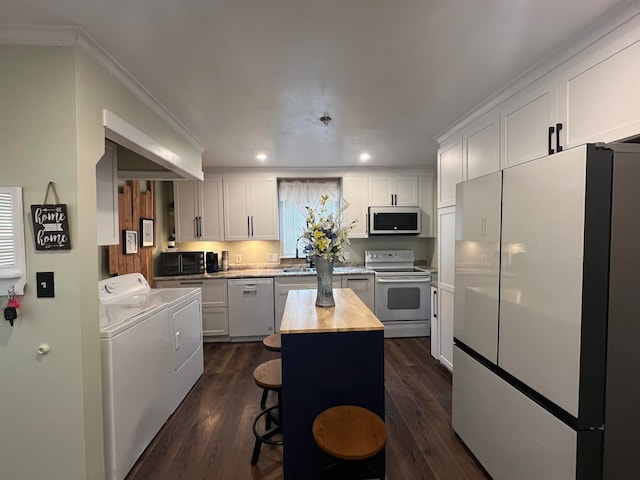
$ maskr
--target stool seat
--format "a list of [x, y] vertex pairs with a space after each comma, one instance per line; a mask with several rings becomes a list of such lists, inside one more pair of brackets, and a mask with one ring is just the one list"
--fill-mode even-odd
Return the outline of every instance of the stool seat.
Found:
[[275, 390], [282, 388], [282, 362], [280, 358], [271, 360], [265, 362], [256, 367], [253, 373], [253, 377], [256, 384], [262, 388], [266, 389]]
[[278, 334], [273, 334], [268, 336], [263, 339], [263, 344], [264, 348], [271, 351], [280, 352], [281, 350], [281, 334], [277, 333]]
[[[273, 437], [282, 433], [281, 397], [282, 389], [282, 363], [280, 358], [264, 362], [254, 369], [253, 376], [255, 383], [264, 390], [261, 403], [262, 412], [254, 419], [252, 430], [256, 439], [251, 460], [251, 465], [255, 465], [259, 459], [261, 445], [264, 443], [272, 445], [283, 445], [282, 439], [274, 439]], [[267, 391], [276, 391], [278, 398], [278, 403], [274, 406], [266, 408]], [[261, 418], [264, 418], [265, 424], [264, 433], [258, 428], [258, 424]], [[272, 421], [275, 425], [272, 429]], [[277, 411], [277, 415], [273, 413]]]
[[344, 460], [364, 460], [372, 457], [384, 448], [387, 436], [386, 428], [383, 420], [373, 412], [362, 407], [351, 405], [343, 405], [330, 408], [320, 413], [313, 422], [312, 430], [315, 442], [322, 450], [336, 458]]

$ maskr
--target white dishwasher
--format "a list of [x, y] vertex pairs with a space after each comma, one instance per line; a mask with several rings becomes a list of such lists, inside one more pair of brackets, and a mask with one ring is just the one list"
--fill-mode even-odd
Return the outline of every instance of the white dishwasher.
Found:
[[245, 278], [228, 280], [229, 335], [233, 338], [246, 337], [262, 337], [274, 333], [274, 291], [272, 278]]

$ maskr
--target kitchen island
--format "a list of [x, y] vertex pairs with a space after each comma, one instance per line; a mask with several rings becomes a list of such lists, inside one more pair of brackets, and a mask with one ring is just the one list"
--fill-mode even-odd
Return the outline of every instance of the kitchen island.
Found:
[[[336, 461], [316, 447], [312, 434], [312, 425], [316, 416], [327, 408], [338, 405], [356, 405], [369, 409], [384, 419], [384, 326], [350, 288], [334, 288], [335, 307], [315, 307], [316, 289], [289, 291], [281, 326], [283, 383], [282, 406], [284, 441], [284, 479], [319, 479], [322, 468]], [[383, 449], [370, 462], [380, 473], [385, 471], [385, 453]]]

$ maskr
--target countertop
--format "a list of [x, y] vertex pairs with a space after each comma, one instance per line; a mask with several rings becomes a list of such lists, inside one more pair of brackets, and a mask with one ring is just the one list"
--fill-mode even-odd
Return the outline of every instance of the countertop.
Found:
[[[261, 277], [282, 277], [297, 276], [316, 275], [315, 270], [303, 271], [284, 271], [295, 267], [280, 267], [276, 268], [260, 268], [234, 269], [213, 273], [195, 274], [176, 276], [155, 276], [154, 281], [171, 280], [191, 280], [214, 279], [254, 278]], [[334, 275], [355, 274], [373, 274], [373, 271], [362, 266], [356, 267], [334, 267]]]
[[[263, 267], [247, 268], [234, 268], [227, 271], [223, 271], [212, 273], [195, 274], [174, 276], [154, 276], [153, 281], [176, 280], [192, 280], [217, 279], [251, 278], [266, 277], [282, 277], [303, 276], [316, 275], [315, 269], [306, 271], [284, 271], [294, 269], [297, 267], [279, 266], [276, 268]], [[339, 266], [334, 268], [333, 275], [362, 274], [374, 274], [373, 270], [368, 269], [363, 266]], [[420, 265], [416, 265], [420, 268], [437, 275], [437, 268]]]
[[289, 292], [282, 320], [280, 331], [283, 334], [338, 332], [367, 331], [383, 330], [384, 326], [376, 316], [371, 312], [351, 289], [345, 288], [334, 288], [333, 292], [335, 303], [335, 307], [315, 307], [316, 289], [294, 290]]

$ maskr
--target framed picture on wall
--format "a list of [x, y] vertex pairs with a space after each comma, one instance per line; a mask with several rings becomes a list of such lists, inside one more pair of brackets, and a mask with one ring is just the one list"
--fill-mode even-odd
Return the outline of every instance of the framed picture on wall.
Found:
[[140, 245], [143, 247], [150, 247], [154, 245], [154, 220], [152, 219], [140, 218], [140, 233], [141, 231]]
[[134, 230], [123, 230], [123, 254], [134, 254], [139, 252], [138, 244], [138, 231]]

